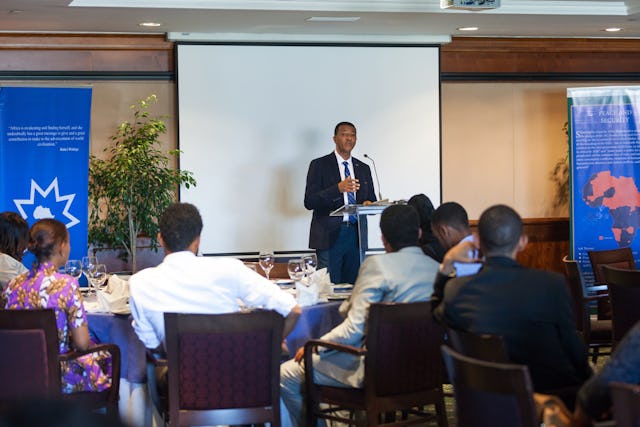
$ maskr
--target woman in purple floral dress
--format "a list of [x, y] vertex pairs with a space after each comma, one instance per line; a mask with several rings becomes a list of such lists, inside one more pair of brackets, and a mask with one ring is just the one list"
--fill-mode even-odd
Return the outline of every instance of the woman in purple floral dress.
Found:
[[[59, 342], [59, 353], [67, 353], [73, 349], [84, 350], [92, 345], [89, 336], [86, 314], [77, 279], [59, 272], [59, 268], [65, 265], [70, 253], [70, 244], [68, 232], [64, 224], [54, 219], [44, 219], [35, 223], [30, 229], [29, 250], [37, 257], [31, 270], [18, 276], [10, 282], [0, 298], [0, 303], [7, 309], [29, 309], [52, 308], [55, 312]], [[63, 394], [83, 391], [102, 391], [111, 387], [111, 360], [107, 352], [99, 352], [85, 355], [61, 365]]]

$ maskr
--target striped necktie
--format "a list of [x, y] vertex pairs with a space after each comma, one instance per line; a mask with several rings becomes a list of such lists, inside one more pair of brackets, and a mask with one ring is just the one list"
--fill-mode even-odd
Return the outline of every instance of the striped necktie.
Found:
[[[356, 204], [356, 200], [355, 193], [351, 192], [347, 192], [348, 205], [352, 205]], [[350, 177], [351, 175], [347, 161], [343, 161], [345, 176], [345, 178]], [[356, 215], [349, 215], [349, 222], [353, 224], [357, 221]]]

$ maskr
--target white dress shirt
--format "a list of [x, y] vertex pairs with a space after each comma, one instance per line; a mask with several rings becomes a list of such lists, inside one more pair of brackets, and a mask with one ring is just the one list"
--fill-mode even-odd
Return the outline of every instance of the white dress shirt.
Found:
[[139, 338], [147, 348], [155, 348], [164, 343], [165, 335], [163, 314], [167, 312], [216, 314], [239, 311], [241, 302], [248, 306], [265, 308], [273, 310], [286, 317], [296, 304], [294, 297], [283, 291], [275, 284], [246, 267], [240, 260], [233, 258], [211, 257], [198, 257], [189, 251], [168, 254], [160, 265], [140, 271], [130, 278], [130, 304], [134, 321], [133, 326]]

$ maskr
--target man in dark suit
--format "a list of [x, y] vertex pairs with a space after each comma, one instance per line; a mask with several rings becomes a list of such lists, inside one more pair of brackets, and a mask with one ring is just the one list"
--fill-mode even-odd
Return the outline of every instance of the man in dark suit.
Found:
[[[479, 245], [474, 241], [463, 241], [449, 250], [445, 256], [437, 274], [431, 299], [435, 318], [449, 327], [466, 331], [499, 335], [504, 338], [510, 360], [514, 363], [527, 365], [536, 392], [558, 394], [569, 406], [573, 406], [577, 389], [592, 373], [587, 360], [587, 350], [576, 331], [572, 302], [564, 277], [557, 273], [525, 268], [515, 261], [517, 253], [525, 248], [528, 240], [522, 233], [522, 222], [520, 217], [510, 206], [496, 205], [488, 209], [481, 215], [478, 225]], [[454, 278], [454, 262], [470, 262], [468, 255], [470, 249], [479, 249], [485, 257], [483, 268], [476, 275]]]
[[[367, 204], [377, 200], [369, 166], [350, 156], [357, 139], [355, 126], [348, 122], [340, 122], [335, 127], [334, 134], [335, 152], [313, 160], [310, 164], [307, 176], [304, 206], [313, 212], [310, 230], [309, 247], [317, 250], [319, 268], [328, 267], [332, 283], [354, 283], [360, 264], [357, 221], [355, 216], [329, 216], [330, 212], [346, 204]], [[366, 232], [366, 225], [362, 230]]]

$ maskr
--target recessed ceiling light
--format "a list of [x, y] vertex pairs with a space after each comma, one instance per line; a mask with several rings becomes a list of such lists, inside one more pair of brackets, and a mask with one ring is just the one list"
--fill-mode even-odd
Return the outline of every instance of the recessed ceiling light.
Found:
[[611, 32], [617, 32], [622, 30], [622, 28], [614, 27], [610, 27], [612, 28], [608, 28], [604, 29], [604, 31]]
[[361, 18], [359, 17], [343, 17], [323, 16], [313, 16], [315, 17], [310, 17], [306, 19], [306, 21], [311, 22], [353, 22], [357, 21]]
[[456, 29], [460, 31], [476, 31], [480, 28], [476, 27], [460, 27]]
[[162, 26], [162, 24], [158, 22], [142, 22], [138, 24], [138, 25], [142, 27], [158, 27]]

